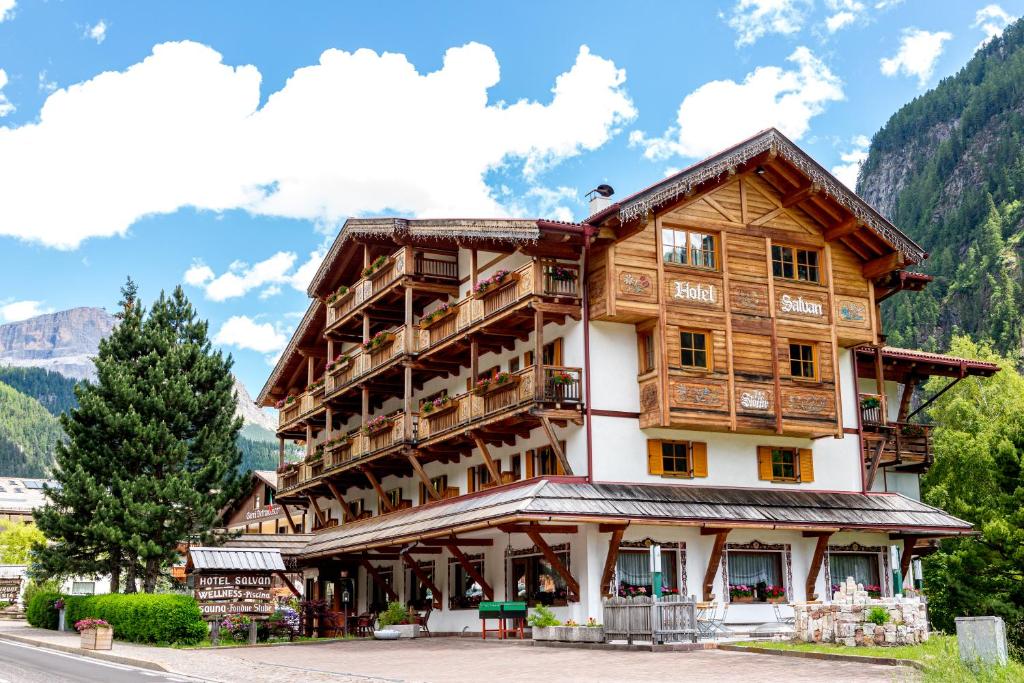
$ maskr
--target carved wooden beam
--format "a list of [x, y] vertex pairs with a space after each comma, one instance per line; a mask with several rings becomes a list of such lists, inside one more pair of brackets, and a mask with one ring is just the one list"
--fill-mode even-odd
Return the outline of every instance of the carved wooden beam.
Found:
[[463, 568], [466, 572], [481, 588], [487, 600], [494, 600], [494, 590], [472, 563], [456, 544], [450, 544], [446, 546], [451, 554]]
[[818, 596], [815, 591], [815, 587], [821, 566], [824, 560], [828, 542], [831, 536], [831, 532], [823, 532], [817, 536], [815, 548], [809, 568], [805, 586], [805, 592], [806, 600], [810, 601], [817, 600]]
[[398, 598], [397, 594], [392, 587], [380, 574], [377, 569], [369, 560], [364, 558], [361, 563], [367, 573], [378, 587], [384, 592], [389, 601], [396, 601]]
[[851, 216], [847, 219], [831, 227], [827, 228], [824, 232], [824, 237], [826, 241], [834, 241], [851, 233], [858, 229], [860, 222], [856, 217]]
[[918, 539], [918, 536], [908, 535], [904, 539], [904, 544], [900, 559], [900, 564], [901, 574], [904, 579], [908, 576], [914, 548]]
[[[708, 563], [703, 582], [703, 601], [714, 601], [713, 585], [715, 577], [717, 573], [730, 529], [714, 529], [715, 539], [713, 547]], [[701, 533], [705, 534], [705, 529], [702, 529]]]
[[404, 562], [410, 569], [423, 586], [430, 590], [432, 594], [435, 609], [442, 609], [442, 594], [427, 574], [422, 569], [417, 562], [413, 559], [411, 555], [405, 553], [401, 555]]
[[332, 494], [339, 503], [342, 510], [342, 518], [343, 522], [347, 522], [352, 521], [351, 509], [346, 501], [333, 482], [326, 480], [326, 484]]
[[474, 432], [469, 432], [476, 446], [480, 450], [487, 468], [493, 481], [499, 484], [501, 483], [501, 476], [490, 454], [486, 444], [480, 437], [478, 433]]
[[322, 511], [316, 501], [315, 497], [311, 494], [306, 494], [311, 506], [318, 521], [322, 527], [326, 522]]
[[429, 496], [434, 500], [441, 500], [441, 494], [435, 488], [427, 474], [415, 454], [410, 452], [408, 456], [409, 461], [413, 469], [419, 477], [421, 481], [425, 486]]
[[571, 467], [556, 435], [550, 420], [547, 416], [540, 416], [540, 421], [553, 451], [563, 470], [566, 475], [572, 476], [573, 472]]
[[885, 437], [879, 440], [878, 446], [872, 457], [866, 477], [865, 490], [870, 491], [872, 487], [879, 465], [882, 453], [887, 442], [887, 438]]
[[543, 538], [538, 531], [532, 530], [527, 532], [527, 534], [550, 564], [566, 583], [567, 587], [573, 598], [573, 601], [579, 601], [580, 597], [580, 590], [578, 581], [573, 577], [568, 569], [562, 563], [560, 558], [552, 549]]
[[603, 595], [612, 597], [611, 582], [616, 565], [619, 552], [619, 547], [626, 527], [618, 527], [613, 530], [611, 536], [607, 553], [600, 586]]
[[285, 515], [286, 520], [292, 533], [298, 533], [296, 524], [294, 522], [287, 506], [279, 503]]
[[386, 512], [392, 512], [394, 509], [392, 503], [383, 490], [382, 487], [376, 477], [368, 467], [364, 466], [361, 469], [376, 492]]
[[508, 533], [525, 533], [538, 532], [560, 534], [573, 534], [577, 533], [578, 529], [577, 525], [557, 525], [551, 524], [547, 525], [529, 524], [502, 524], [497, 527], [503, 532]]
[[862, 274], [867, 279], [872, 280], [888, 272], [899, 269], [904, 263], [902, 255], [898, 252], [893, 252], [864, 263], [862, 267]]

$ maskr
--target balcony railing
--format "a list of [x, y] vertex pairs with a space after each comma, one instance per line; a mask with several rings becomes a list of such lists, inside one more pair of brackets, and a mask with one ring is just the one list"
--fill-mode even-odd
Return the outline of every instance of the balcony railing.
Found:
[[861, 415], [861, 424], [865, 426], [877, 426], [886, 424], [885, 415], [885, 397], [878, 394], [871, 394], [861, 393], [859, 396], [859, 404]]
[[447, 258], [439, 253], [415, 250], [411, 247], [403, 247], [385, 258], [385, 262], [367, 276], [362, 277], [349, 287], [346, 294], [338, 298], [327, 306], [326, 325], [329, 328], [358, 308], [362, 303], [383, 291], [406, 274], [458, 284], [458, 262], [452, 258]]
[[419, 330], [419, 351], [425, 351], [479, 324], [489, 317], [497, 314], [535, 295], [580, 299], [579, 269], [576, 264], [539, 260], [527, 264], [509, 273], [504, 280], [480, 295], [471, 294], [453, 306], [456, 311]]
[[279, 429], [300, 419], [316, 412], [322, 407], [325, 393], [323, 383], [293, 398], [291, 402], [279, 409]]
[[[899, 466], [915, 468], [926, 468], [932, 463], [932, 426], [905, 422], [892, 422], [880, 430], [880, 434], [875, 434], [873, 438], [865, 441], [865, 463], [872, 464], [877, 453], [879, 467]], [[879, 455], [876, 451], [880, 444], [882, 448]]]
[[356, 381], [361, 377], [404, 355], [417, 352], [418, 334], [406, 335], [406, 327], [402, 325], [385, 333], [386, 337], [384, 342], [369, 350], [365, 350], [360, 346], [350, 353], [347, 361], [326, 373], [326, 394], [331, 395]]

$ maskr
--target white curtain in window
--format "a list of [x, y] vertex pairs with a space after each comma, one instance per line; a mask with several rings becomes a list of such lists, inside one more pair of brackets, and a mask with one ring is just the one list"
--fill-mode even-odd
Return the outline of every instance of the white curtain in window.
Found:
[[836, 584], [844, 583], [848, 576], [853, 578], [856, 583], [866, 585], [878, 585], [877, 567], [878, 563], [877, 555], [869, 554], [830, 553], [830, 571], [832, 582]]
[[618, 582], [636, 586], [647, 585], [651, 584], [651, 577], [649, 569], [649, 553], [645, 552], [620, 552], [617, 560]]
[[737, 585], [741, 584], [754, 586], [761, 582], [770, 585], [784, 585], [779, 570], [779, 559], [777, 553], [731, 552], [728, 555], [728, 579], [730, 584]]

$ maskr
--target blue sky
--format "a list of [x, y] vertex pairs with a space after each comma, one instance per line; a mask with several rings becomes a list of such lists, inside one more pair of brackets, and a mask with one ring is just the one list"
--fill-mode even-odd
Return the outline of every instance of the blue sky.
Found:
[[126, 274], [136, 279], [146, 300], [182, 282], [219, 344], [236, 358], [236, 372], [255, 394], [308, 302], [303, 291], [329, 240], [347, 215], [516, 215], [582, 218], [586, 190], [607, 181], [623, 196], [760, 129], [774, 124], [850, 183], [869, 137], [902, 105], [963, 66], [981, 42], [1024, 12], [1024, 0], [993, 3], [953, 0], [732, 0], [728, 2], [658, 2], [379, 3], [181, 2], [149, 3], [0, 0], [0, 323], [76, 306], [113, 307]]

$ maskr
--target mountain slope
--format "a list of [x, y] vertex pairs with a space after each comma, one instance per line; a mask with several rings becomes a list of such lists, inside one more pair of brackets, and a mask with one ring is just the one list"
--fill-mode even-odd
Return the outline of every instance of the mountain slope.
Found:
[[1024, 230], [1024, 210], [1020, 198], [1024, 190], [1024, 20], [1020, 20], [982, 48], [962, 70], [899, 110], [874, 137], [860, 176], [857, 191], [932, 254], [921, 270], [936, 277], [923, 293], [899, 295], [885, 303], [889, 343], [941, 350], [955, 329], [992, 340], [1002, 353], [1021, 351], [1021, 308], [1023, 303], [1020, 262]]
[[77, 381], [52, 371], [33, 367], [10, 367], [0, 366], [0, 382], [4, 383], [21, 393], [36, 399], [53, 415], [58, 415], [76, 406], [78, 401], [73, 391]]
[[56, 445], [64, 436], [58, 420], [37, 401], [17, 391], [6, 384], [0, 383], [0, 405], [3, 409], [0, 413], [0, 475], [9, 476], [43, 477], [52, 464]]
[[97, 352], [99, 341], [111, 332], [116, 322], [115, 318], [102, 309], [81, 307], [35, 317], [22, 321], [0, 325], [0, 365], [23, 367], [41, 367], [75, 379], [95, 379], [95, 369], [91, 359]]

